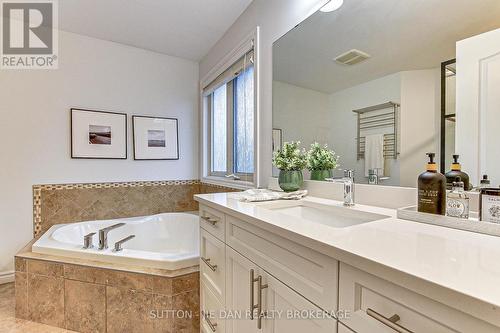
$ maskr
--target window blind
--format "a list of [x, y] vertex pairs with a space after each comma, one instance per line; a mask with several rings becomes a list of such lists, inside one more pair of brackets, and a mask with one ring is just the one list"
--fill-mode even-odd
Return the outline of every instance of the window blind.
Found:
[[203, 96], [207, 96], [211, 94], [215, 90], [222, 85], [232, 80], [236, 77], [243, 71], [247, 68], [253, 65], [254, 61], [254, 49], [252, 49], [239, 59], [232, 65], [207, 85], [203, 90]]

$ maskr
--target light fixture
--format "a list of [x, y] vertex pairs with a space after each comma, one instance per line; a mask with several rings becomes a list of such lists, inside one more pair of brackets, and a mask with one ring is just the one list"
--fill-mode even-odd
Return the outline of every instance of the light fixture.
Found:
[[322, 7], [320, 9], [321, 12], [331, 12], [336, 10], [340, 8], [343, 4], [344, 0], [331, 0]]

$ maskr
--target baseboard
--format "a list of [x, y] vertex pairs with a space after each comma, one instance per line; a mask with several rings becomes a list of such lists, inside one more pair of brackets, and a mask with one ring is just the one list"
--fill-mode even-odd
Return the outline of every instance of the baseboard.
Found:
[[9, 271], [7, 272], [0, 272], [0, 284], [2, 284], [9, 283], [14, 281], [14, 277], [15, 275], [13, 271]]

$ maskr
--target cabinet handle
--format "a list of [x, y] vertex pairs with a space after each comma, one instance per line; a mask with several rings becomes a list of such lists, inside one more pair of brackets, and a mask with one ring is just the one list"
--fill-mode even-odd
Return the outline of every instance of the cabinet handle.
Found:
[[262, 316], [263, 318], [262, 309], [262, 291], [267, 288], [268, 288], [268, 284], [262, 284], [262, 276], [259, 275], [257, 279], [258, 289], [257, 312], [258, 310], [257, 328], [260, 330], [262, 327]]
[[205, 320], [212, 331], [212, 332], [216, 332], [217, 323], [212, 323], [208, 315], [206, 314], [205, 313], [204, 318]]
[[212, 265], [210, 262], [211, 259], [202, 257], [199, 258], [214, 272], [216, 271], [217, 267], [217, 265]]
[[215, 219], [205, 216], [201, 216], [201, 219], [214, 226], [219, 222], [217, 219]]
[[396, 314], [388, 318], [373, 310], [369, 308], [365, 312], [371, 317], [399, 333], [413, 333], [413, 332], [403, 327], [396, 323], [400, 320], [400, 316]]
[[255, 273], [253, 269], [250, 269], [250, 320], [253, 320], [254, 318], [254, 311], [257, 307], [254, 303], [254, 283], [258, 281], [259, 280], [255, 278]]

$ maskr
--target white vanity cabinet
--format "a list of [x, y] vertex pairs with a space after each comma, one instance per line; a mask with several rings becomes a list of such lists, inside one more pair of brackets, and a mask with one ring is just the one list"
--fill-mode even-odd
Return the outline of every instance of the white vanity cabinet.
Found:
[[[226, 333], [244, 333], [257, 332], [280, 333], [310, 332], [325, 333], [336, 333], [336, 320], [327, 316], [322, 310], [240, 254], [228, 246], [226, 263], [227, 273], [226, 308], [236, 312], [237, 317], [226, 320]], [[253, 312], [253, 318], [250, 313], [251, 303], [255, 308]], [[258, 313], [264, 313], [260, 319]]]
[[[201, 223], [200, 266], [201, 290], [202, 332], [229, 333], [267, 332], [272, 333], [301, 333], [306, 332], [337, 333], [337, 321], [321, 308], [313, 303], [313, 299], [331, 311], [337, 309], [337, 291], [338, 265], [337, 261], [281, 237], [267, 233], [244, 222], [206, 207], [200, 207], [201, 214], [200, 219], [205, 222], [208, 213], [226, 222], [226, 226], [219, 226], [215, 229], [212, 223]], [[227, 231], [225, 237], [215, 230]], [[225, 263], [221, 266], [221, 255], [225, 256]], [[224, 282], [219, 276], [224, 271]], [[263, 315], [259, 318], [259, 309]]]
[[[202, 316], [201, 331], [207, 333], [302, 333], [306, 332], [325, 333], [431, 333], [470, 333], [499, 333], [497, 309], [449, 291], [444, 291], [451, 297], [437, 301], [430, 295], [425, 296], [406, 286], [392, 280], [392, 272], [382, 278], [373, 274], [365, 267], [366, 272], [301, 244], [292, 234], [289, 239], [278, 229], [263, 229], [263, 225], [252, 219], [241, 218], [201, 205], [201, 244], [200, 249], [201, 311], [211, 316]], [[463, 301], [475, 316], [456, 306], [458, 300]], [[423, 282], [409, 278], [405, 280], [414, 286]], [[472, 309], [471, 304], [479, 305], [484, 312]], [[337, 314], [343, 315], [336, 319]]]
[[234, 313], [235, 318], [228, 318], [226, 321], [226, 333], [245, 333], [258, 332], [256, 320], [252, 320], [250, 316], [250, 305], [251, 301], [250, 296], [250, 290], [254, 289], [254, 296], [253, 305], [257, 301], [255, 287], [256, 289], [256, 283], [250, 281], [250, 272], [254, 271], [254, 276], [257, 277], [263, 274], [260, 268], [250, 261], [237, 253], [228, 247], [226, 261], [226, 309]]
[[339, 295], [339, 308], [346, 310], [350, 313], [350, 317], [340, 321], [357, 332], [383, 333], [388, 332], [414, 333], [423, 332], [441, 333], [474, 332], [489, 333], [500, 332], [500, 328], [491, 325], [474, 317], [426, 297], [343, 263], [340, 263]]

